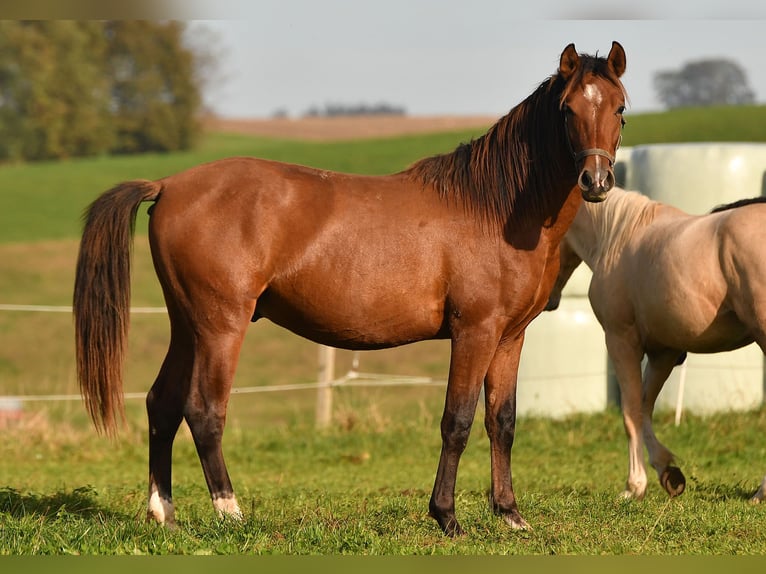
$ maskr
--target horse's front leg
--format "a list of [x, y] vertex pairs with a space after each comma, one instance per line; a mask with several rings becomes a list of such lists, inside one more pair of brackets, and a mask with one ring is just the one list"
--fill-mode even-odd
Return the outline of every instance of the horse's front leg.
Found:
[[645, 495], [647, 484], [647, 479], [644, 461], [642, 433], [642, 390], [641, 361], [643, 352], [635, 336], [631, 333], [615, 336], [607, 331], [606, 336], [606, 344], [609, 356], [612, 361], [619, 384], [624, 426], [628, 440], [629, 460], [629, 469], [626, 488], [621, 495], [625, 498], [642, 499]]
[[522, 333], [517, 339], [501, 342], [490, 365], [485, 383], [485, 426], [490, 442], [491, 466], [491, 503], [493, 511], [500, 516], [514, 529], [528, 529], [529, 525], [520, 515], [512, 485], [511, 452], [515, 434], [516, 408], [516, 390], [519, 361], [524, 337]]
[[474, 417], [482, 382], [486, 374], [489, 361], [497, 342], [485, 333], [477, 332], [470, 333], [465, 331], [452, 338], [452, 350], [449, 377], [441, 426], [442, 447], [434, 485], [429, 504], [429, 513], [437, 522], [445, 534], [452, 537], [463, 535], [463, 530], [456, 518], [454, 497], [459, 460], [467, 444]]
[[656, 471], [660, 482], [671, 497], [679, 495], [684, 491], [686, 483], [684, 475], [678, 467], [672, 465], [674, 455], [657, 438], [654, 432], [652, 421], [655, 402], [668, 377], [677, 363], [680, 355], [678, 351], [669, 350], [661, 353], [653, 353], [648, 356], [648, 362], [644, 374], [642, 407], [643, 421], [643, 435], [646, 442], [650, 463]]

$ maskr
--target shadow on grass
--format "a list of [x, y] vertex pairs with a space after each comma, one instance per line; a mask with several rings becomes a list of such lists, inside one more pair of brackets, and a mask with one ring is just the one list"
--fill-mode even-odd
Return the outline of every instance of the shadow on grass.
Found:
[[97, 494], [91, 486], [77, 487], [70, 491], [59, 491], [52, 494], [22, 493], [12, 488], [6, 487], [0, 488], [0, 513], [8, 513], [13, 517], [19, 519], [30, 516], [47, 518], [60, 516], [64, 514], [85, 517], [102, 516], [108, 518], [126, 518], [122, 514], [116, 513], [99, 505], [97, 501]]
[[750, 486], [741, 483], [731, 484], [695, 481], [694, 489], [696, 496], [702, 499], [713, 502], [734, 501], [749, 501], [757, 489], [758, 485]]

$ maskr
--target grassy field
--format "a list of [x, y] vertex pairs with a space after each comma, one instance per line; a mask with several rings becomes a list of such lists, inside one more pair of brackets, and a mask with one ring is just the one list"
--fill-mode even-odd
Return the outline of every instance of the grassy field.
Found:
[[72, 423], [49, 421], [42, 415], [6, 435], [0, 449], [3, 486], [0, 490], [0, 554], [356, 554], [373, 555], [462, 554], [595, 555], [762, 554], [766, 543], [766, 512], [746, 502], [759, 479], [765, 453], [761, 438], [766, 412], [689, 419], [677, 429], [667, 417], [659, 422], [659, 432], [682, 456], [690, 486], [682, 497], [669, 500], [653, 480], [648, 497], [640, 503], [618, 500], [626, 465], [620, 418], [616, 412], [555, 422], [539, 419], [521, 419], [514, 451], [514, 477], [521, 510], [534, 529], [528, 532], [512, 532], [488, 509], [488, 444], [478, 424], [462, 461], [457, 490], [457, 509], [468, 536], [457, 540], [446, 539], [426, 513], [438, 452], [438, 396], [423, 401], [408, 418], [366, 417], [351, 429], [338, 425], [320, 434], [304, 421], [256, 429], [231, 421], [225, 443], [231, 474], [246, 516], [242, 524], [215, 519], [190, 438], [182, 432], [176, 443], [174, 481], [179, 529], [172, 531], [144, 522], [146, 455], [143, 438], [143, 417], [139, 408], [130, 408], [130, 428], [112, 445]]
[[[669, 502], [653, 479], [646, 501], [630, 504], [617, 499], [628, 471], [621, 419], [616, 411], [558, 421], [520, 419], [514, 455], [514, 481], [522, 513], [535, 529], [526, 533], [511, 533], [488, 510], [489, 456], [480, 413], [458, 477], [457, 510], [469, 537], [454, 541], [444, 539], [426, 511], [439, 451], [439, 424], [444, 388], [342, 389], [336, 394], [333, 425], [321, 434], [313, 430], [314, 391], [232, 396], [225, 445], [229, 466], [246, 515], [244, 524], [223, 523], [214, 518], [189, 432], [182, 428], [175, 453], [174, 482], [180, 528], [173, 532], [144, 523], [147, 455], [142, 400], [128, 401], [128, 424], [115, 442], [96, 436], [79, 401], [27, 402], [19, 419], [0, 419], [0, 554], [691, 554], [762, 554], [766, 545], [766, 509], [746, 503], [766, 470], [763, 433], [766, 411], [687, 419], [679, 428], [662, 416], [656, 431], [681, 456], [689, 484], [685, 495]], [[69, 305], [82, 209], [97, 195], [122, 179], [161, 177], [207, 160], [234, 155], [254, 155], [350, 172], [375, 174], [397, 171], [420, 157], [451, 149], [481, 132], [468, 131], [353, 142], [311, 143], [212, 133], [198, 150], [181, 154], [75, 160], [57, 163], [0, 166], [0, 304]], [[72, 321], [69, 313], [0, 312], [0, 395], [75, 394]], [[765, 107], [628, 117], [624, 145], [660, 141], [764, 141]], [[235, 386], [256, 386], [315, 381], [317, 346], [261, 321], [248, 333]], [[126, 391], [146, 392], [168, 346], [168, 322], [163, 315], [136, 315], [132, 322]], [[442, 341], [362, 354], [362, 370], [446, 377], [449, 346]], [[134, 306], [159, 306], [163, 303], [149, 258], [144, 212], [140, 216], [134, 261]], [[338, 373], [348, 368], [351, 354], [340, 352]]]

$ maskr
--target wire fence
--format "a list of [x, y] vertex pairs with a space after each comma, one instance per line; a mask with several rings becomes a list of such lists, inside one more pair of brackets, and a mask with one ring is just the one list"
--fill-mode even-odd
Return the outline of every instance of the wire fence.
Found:
[[[332, 402], [329, 392], [338, 387], [384, 387], [407, 386], [446, 386], [446, 380], [420, 376], [408, 376], [360, 372], [358, 368], [359, 362], [359, 353], [354, 353], [351, 369], [342, 377], [327, 376], [327, 373], [334, 373], [334, 353], [327, 352], [328, 348], [320, 345], [320, 365], [325, 364], [324, 369], [320, 369], [320, 380], [303, 383], [257, 386], [232, 387], [231, 395], [246, 394], [302, 391], [313, 390], [323, 394], [318, 394], [318, 402], [329, 401], [323, 412], [317, 407], [317, 424], [322, 427], [329, 423], [329, 412]], [[26, 403], [74, 401], [82, 401], [81, 394], [43, 394], [33, 395], [0, 395], [0, 411], [12, 411], [20, 409]], [[0, 311], [10, 312], [53, 313], [72, 313], [72, 306], [13, 304], [0, 304]], [[167, 314], [166, 307], [131, 307], [130, 314]], [[123, 396], [126, 400], [145, 399], [148, 392], [126, 392]]]

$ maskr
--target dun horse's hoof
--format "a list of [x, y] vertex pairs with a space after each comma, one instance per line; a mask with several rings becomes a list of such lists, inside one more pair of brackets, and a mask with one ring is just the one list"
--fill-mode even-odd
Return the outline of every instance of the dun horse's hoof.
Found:
[[668, 466], [661, 475], [660, 482], [670, 496], [673, 497], [677, 496], [683, 493], [685, 489], [685, 484], [686, 484], [684, 475], [678, 467]]
[[628, 486], [625, 490], [620, 493], [619, 498], [622, 500], [633, 500], [640, 501], [644, 499], [646, 492], [646, 485], [643, 485], [643, 487], [639, 487], [635, 486], [632, 487]]

